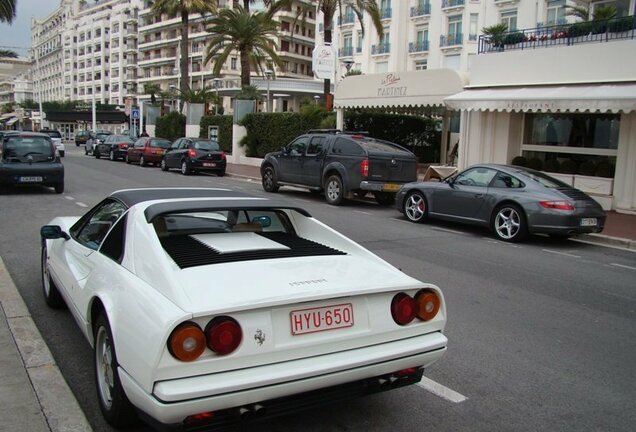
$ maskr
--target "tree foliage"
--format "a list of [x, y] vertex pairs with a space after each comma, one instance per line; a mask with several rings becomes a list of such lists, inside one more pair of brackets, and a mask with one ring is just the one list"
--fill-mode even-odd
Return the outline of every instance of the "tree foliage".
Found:
[[17, 4], [17, 0], [0, 0], [0, 22], [6, 22], [11, 24], [16, 15]]
[[18, 54], [14, 51], [6, 49], [0, 49], [0, 58], [18, 58]]
[[186, 117], [182, 114], [174, 111], [157, 119], [156, 123], [155, 136], [167, 139], [173, 141], [180, 137], [185, 137], [186, 121]]
[[202, 117], [200, 124], [200, 138], [208, 138], [208, 130], [209, 126], [218, 126], [218, 136], [217, 140], [222, 150], [228, 153], [232, 153], [233, 120], [233, 116], [229, 115], [209, 115]]

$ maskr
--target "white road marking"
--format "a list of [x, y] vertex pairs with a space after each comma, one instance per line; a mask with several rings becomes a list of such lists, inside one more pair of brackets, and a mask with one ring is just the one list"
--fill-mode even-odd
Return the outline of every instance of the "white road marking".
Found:
[[440, 231], [450, 233], [461, 235], [462, 235], [466, 234], [462, 232], [449, 229], [436, 227], [432, 227], [431, 229], [436, 231]]
[[574, 258], [581, 258], [581, 256], [576, 255], [563, 252], [555, 251], [547, 249], [542, 249], [542, 251], [550, 253], [555, 254], [566, 256]]
[[409, 221], [404, 219], [396, 218], [390, 218], [393, 220], [405, 223], [407, 223], [411, 224], [412, 222]]
[[357, 210], [354, 210], [353, 212], [367, 215], [373, 215], [373, 213]]
[[633, 270], [636, 270], [636, 267], [624, 265], [616, 263], [610, 263], [609, 265], [621, 268]]
[[76, 202], [77, 205], [81, 207], [85, 207], [84, 208], [88, 207], [88, 205], [84, 203], [80, 202]]
[[482, 239], [486, 240], [488, 243], [495, 244], [502, 246], [505, 246], [515, 248], [522, 248], [521, 246], [517, 245], [507, 242], [492, 240], [491, 238], [487, 237], [482, 237]]
[[75, 199], [71, 196], [65, 195], [64, 198], [66, 198], [68, 200], [74, 201]]
[[[307, 203], [311, 203], [311, 201], [305, 199], [295, 198], [296, 201]], [[339, 208], [341, 207], [336, 207]]]
[[426, 377], [422, 377], [421, 381], [418, 383], [416, 385], [432, 393], [437, 396], [454, 403], [460, 403], [468, 399], [467, 397]]

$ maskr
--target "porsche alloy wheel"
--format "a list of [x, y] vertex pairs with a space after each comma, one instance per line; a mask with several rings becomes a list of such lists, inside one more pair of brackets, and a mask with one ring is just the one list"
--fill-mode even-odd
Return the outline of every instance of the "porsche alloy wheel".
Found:
[[513, 204], [506, 204], [497, 209], [492, 221], [492, 228], [498, 239], [510, 242], [516, 242], [521, 240], [527, 236], [527, 228], [524, 215], [521, 209], [517, 206]]
[[406, 216], [410, 221], [418, 223], [426, 220], [428, 214], [428, 210], [426, 200], [424, 196], [419, 192], [414, 192], [407, 197], [404, 203], [403, 211]]
[[99, 315], [95, 323], [94, 334], [94, 349], [95, 375], [98, 397], [100, 408], [104, 416], [109, 423], [116, 427], [122, 427], [134, 423], [136, 416], [135, 410], [125, 394], [118, 375], [118, 364], [110, 326], [107, 319], [103, 315]]
[[46, 245], [43, 245], [41, 252], [41, 279], [44, 297], [46, 304], [52, 308], [59, 308], [64, 305], [64, 301], [50, 276], [48, 268], [48, 254]]
[[262, 176], [262, 185], [263, 189], [267, 192], [277, 192], [279, 188], [276, 180], [276, 176], [274, 170], [271, 166], [267, 166], [264, 170]]

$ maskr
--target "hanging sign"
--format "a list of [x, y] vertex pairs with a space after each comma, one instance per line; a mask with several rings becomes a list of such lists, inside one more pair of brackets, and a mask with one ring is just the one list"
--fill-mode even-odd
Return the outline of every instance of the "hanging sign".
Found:
[[333, 79], [335, 74], [336, 52], [334, 47], [329, 44], [321, 44], [316, 46], [313, 52], [313, 64], [312, 64], [314, 75], [317, 79]]

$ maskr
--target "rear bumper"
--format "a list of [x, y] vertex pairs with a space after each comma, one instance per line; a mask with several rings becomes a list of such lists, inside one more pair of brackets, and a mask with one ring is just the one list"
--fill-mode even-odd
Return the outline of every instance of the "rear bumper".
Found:
[[[532, 216], [529, 222], [529, 229], [531, 233], [554, 234], [571, 235], [575, 234], [596, 233], [600, 233], [604, 228], [606, 217], [605, 213], [601, 211], [587, 212], [589, 213], [566, 215], [542, 214]], [[581, 225], [582, 219], [596, 218], [597, 225], [587, 226]]]
[[[0, 167], [0, 184], [6, 185], [31, 184], [53, 185], [64, 181], [64, 170], [62, 164], [56, 164], [47, 168], [39, 167], [35, 164], [31, 165], [25, 164], [16, 164], [16, 166], [8, 166]], [[25, 182], [21, 181], [21, 177], [41, 177], [41, 181], [31, 181]]]
[[187, 416], [203, 412], [223, 410], [258, 403], [267, 405], [267, 401], [332, 387], [393, 373], [406, 368], [429, 366], [442, 357], [446, 349], [447, 339], [441, 332], [429, 334], [357, 349], [256, 367], [246, 370], [239, 370], [216, 374], [178, 379], [156, 383], [152, 394], [146, 393], [123, 369], [119, 371], [121, 382], [130, 401], [139, 409], [160, 424], [169, 425], [181, 424]]
[[367, 191], [382, 192], [393, 193], [397, 193], [398, 191], [405, 182], [389, 182], [361, 181], [359, 189]]
[[[200, 171], [226, 171], [226, 160], [216, 161], [208, 161], [190, 160], [190, 164], [191, 168]], [[216, 166], [205, 166], [204, 163], [212, 163]]]

